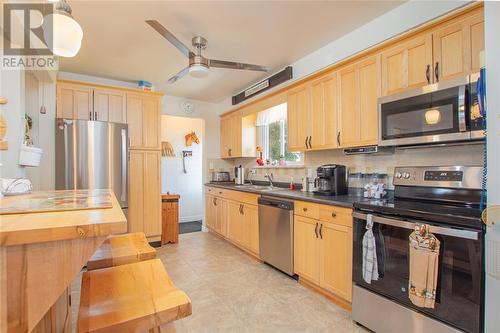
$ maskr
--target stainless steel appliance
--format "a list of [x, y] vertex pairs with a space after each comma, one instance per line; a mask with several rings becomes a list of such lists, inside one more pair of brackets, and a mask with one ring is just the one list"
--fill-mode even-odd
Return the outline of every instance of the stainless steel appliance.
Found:
[[285, 273], [292, 276], [294, 275], [293, 260], [293, 218], [294, 206], [293, 202], [269, 197], [261, 197], [258, 201], [259, 231], [259, 244], [260, 256], [263, 261], [275, 267]]
[[235, 183], [241, 185], [245, 184], [245, 168], [244, 168], [240, 165], [239, 167], [235, 167]]
[[128, 129], [126, 124], [121, 124], [97, 121], [74, 120], [64, 119], [56, 119], [55, 139], [56, 177], [56, 189], [99, 189], [112, 188], [122, 208], [128, 209]]
[[212, 172], [212, 177], [211, 181], [214, 182], [229, 182], [230, 180], [230, 176], [229, 172]]
[[452, 80], [440, 82], [410, 91], [379, 98], [379, 146], [397, 146], [427, 144], [456, 141], [465, 141], [484, 138], [483, 127], [483, 122], [478, 120], [480, 115], [477, 107], [477, 94], [476, 85], [478, 74]]
[[[450, 167], [399, 167], [395, 169], [394, 183], [395, 187], [394, 198], [389, 200], [367, 200], [355, 203], [353, 234], [353, 284], [352, 317], [357, 322], [376, 332], [483, 332], [484, 278], [484, 229], [480, 217], [479, 203], [482, 199], [481, 187], [482, 167], [448, 166]], [[424, 224], [428, 225], [430, 230], [440, 242], [440, 249], [435, 308], [421, 308], [411, 302], [408, 295], [409, 279], [409, 236], [415, 226]], [[362, 243], [368, 214], [372, 215], [379, 279], [367, 284], [362, 277], [363, 249]]]
[[314, 194], [325, 195], [327, 196], [347, 194], [346, 166], [341, 165], [331, 164], [327, 164], [321, 166], [317, 168], [317, 177], [315, 180], [315, 189]]

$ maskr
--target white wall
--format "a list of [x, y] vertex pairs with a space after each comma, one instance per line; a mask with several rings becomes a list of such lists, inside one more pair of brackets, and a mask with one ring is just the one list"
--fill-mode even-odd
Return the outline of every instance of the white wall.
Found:
[[[205, 144], [204, 139], [204, 120], [199, 118], [180, 117], [176, 116], [161, 115], [161, 140], [170, 142], [173, 147], [175, 153], [175, 157], [162, 157], [161, 171], [162, 189], [162, 193], [175, 193], [180, 195], [179, 214], [179, 222], [185, 222], [203, 220], [203, 160], [204, 162], [203, 152]], [[185, 144], [185, 135], [192, 131], [195, 132], [200, 140], [199, 144], [194, 143], [189, 148]], [[185, 161], [187, 174], [183, 172], [182, 155], [182, 150], [192, 151], [192, 157], [186, 157]]]
[[[408, 1], [338, 39], [311, 53], [291, 64], [293, 68], [293, 78], [289, 83], [296, 81], [339, 61], [391, 38], [445, 14], [468, 3], [470, 1]], [[218, 109], [220, 113], [226, 112], [234, 108], [231, 104], [231, 96], [228, 96], [224, 101], [218, 104]], [[279, 85], [276, 89], [271, 89], [264, 94], [257, 95], [254, 100], [283, 87]], [[254, 99], [248, 99], [247, 103]]]
[[[55, 129], [56, 107], [56, 84], [46, 75], [40, 75], [41, 73], [32, 72], [26, 73], [25, 82], [25, 112], [32, 118], [33, 126], [31, 134], [35, 146], [41, 148], [43, 152], [42, 158], [39, 167], [26, 167], [26, 177], [30, 179], [34, 190], [51, 190], [55, 188]], [[40, 114], [40, 108], [42, 104], [45, 105], [46, 114]]]
[[[500, 205], [500, 175], [498, 171], [500, 167], [500, 96], [498, 92], [500, 91], [500, 42], [498, 34], [500, 30], [500, 2], [485, 1], [485, 46], [487, 77], [487, 117], [488, 139], [487, 145], [488, 151], [488, 179], [487, 183], [488, 195], [488, 206], [495, 205]], [[488, 228], [486, 236], [486, 281], [485, 332], [500, 332], [500, 321], [499, 317], [500, 309], [500, 212], [493, 215], [496, 225]]]
[[24, 125], [24, 111], [25, 107], [24, 88], [24, 83], [25, 73], [21, 70], [4, 70], [0, 72], [0, 96], [4, 97], [8, 99], [8, 103], [4, 105], [0, 106], [1, 114], [7, 125], [7, 130], [5, 138], [9, 145], [8, 150], [0, 150], [0, 161], [3, 165], [0, 169], [0, 177], [5, 178], [16, 178], [25, 176], [25, 169], [18, 164], [20, 147], [23, 141]]

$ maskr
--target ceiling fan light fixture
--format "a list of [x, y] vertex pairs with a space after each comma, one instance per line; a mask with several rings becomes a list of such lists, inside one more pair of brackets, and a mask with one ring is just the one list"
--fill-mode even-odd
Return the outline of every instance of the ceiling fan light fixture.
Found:
[[202, 78], [207, 76], [208, 75], [209, 67], [203, 64], [194, 64], [189, 67], [189, 74], [193, 77], [198, 78]]

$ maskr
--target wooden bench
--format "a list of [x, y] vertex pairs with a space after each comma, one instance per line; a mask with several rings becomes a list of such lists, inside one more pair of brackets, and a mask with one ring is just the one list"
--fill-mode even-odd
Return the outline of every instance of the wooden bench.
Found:
[[173, 321], [189, 316], [192, 312], [191, 301], [185, 293], [174, 286], [167, 273], [160, 259], [155, 259], [129, 264], [85, 272], [82, 278], [80, 306], [78, 320], [78, 332], [160, 332], [160, 327], [167, 327], [172, 330]]
[[87, 269], [92, 270], [116, 266], [147, 260], [156, 258], [156, 250], [150, 246], [144, 234], [145, 233], [132, 233], [109, 236], [100, 247], [93, 255], [87, 263]]

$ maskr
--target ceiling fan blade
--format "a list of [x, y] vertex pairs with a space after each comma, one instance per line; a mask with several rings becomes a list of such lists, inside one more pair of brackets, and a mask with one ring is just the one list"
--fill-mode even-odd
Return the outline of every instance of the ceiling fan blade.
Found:
[[227, 61], [209, 59], [209, 66], [212, 67], [243, 70], [249, 70], [267, 72], [268, 68], [264, 66], [250, 64]]
[[189, 67], [186, 67], [179, 72], [168, 80], [168, 83], [171, 84], [175, 83], [175, 82], [189, 73]]
[[162, 25], [157, 21], [155, 20], [146, 20], [147, 25], [148, 24], [172, 44], [187, 57], [189, 58], [194, 57], [195, 54], [184, 44], [179, 40], [170, 32]]

